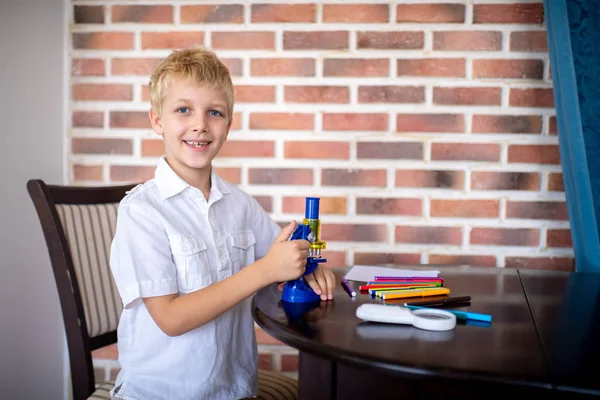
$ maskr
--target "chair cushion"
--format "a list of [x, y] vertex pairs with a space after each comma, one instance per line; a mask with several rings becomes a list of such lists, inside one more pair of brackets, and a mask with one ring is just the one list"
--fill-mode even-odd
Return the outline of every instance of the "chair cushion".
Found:
[[256, 399], [263, 400], [296, 400], [298, 397], [298, 384], [297, 380], [288, 377], [278, 372], [258, 369], [259, 387], [259, 393]]
[[[263, 370], [258, 370], [259, 386], [259, 393], [256, 399], [261, 400], [296, 400], [298, 396], [298, 384], [297, 380], [288, 377], [278, 372]], [[111, 400], [110, 390], [115, 386], [115, 379], [98, 385], [94, 393], [88, 399], [98, 399]]]
[[88, 399], [98, 399], [111, 400], [110, 390], [114, 387], [115, 383], [115, 380], [113, 380], [103, 383], [102, 383], [96, 386], [96, 390], [94, 392]]

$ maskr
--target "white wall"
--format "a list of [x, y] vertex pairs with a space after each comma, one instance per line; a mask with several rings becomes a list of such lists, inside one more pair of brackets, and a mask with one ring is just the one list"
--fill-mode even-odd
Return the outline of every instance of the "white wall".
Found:
[[0, 0], [0, 182], [1, 186], [0, 205], [0, 397], [4, 399], [66, 399], [65, 352], [64, 333], [56, 289], [42, 232], [26, 188], [27, 179], [41, 178], [51, 183], [64, 183], [64, 108], [65, 6], [62, 0]]

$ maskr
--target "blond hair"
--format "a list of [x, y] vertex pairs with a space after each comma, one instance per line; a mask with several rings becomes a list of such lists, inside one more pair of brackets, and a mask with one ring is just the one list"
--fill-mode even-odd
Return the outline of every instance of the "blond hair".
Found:
[[233, 114], [234, 90], [230, 74], [223, 62], [219, 60], [214, 52], [201, 48], [192, 48], [174, 51], [157, 66], [151, 75], [150, 84], [150, 99], [152, 108], [158, 115], [162, 115], [162, 103], [172, 82], [177, 78], [194, 84], [203, 85], [211, 89], [222, 90], [225, 95], [227, 103], [227, 117], [230, 122]]

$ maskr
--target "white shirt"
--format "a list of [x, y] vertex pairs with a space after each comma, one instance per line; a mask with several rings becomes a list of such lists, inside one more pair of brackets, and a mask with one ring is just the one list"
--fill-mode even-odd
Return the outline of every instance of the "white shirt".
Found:
[[201, 191], [189, 185], [178, 176], [162, 157], [156, 169], [155, 178], [135, 188], [120, 202], [116, 233], [111, 246], [110, 266], [124, 306], [118, 328], [118, 343], [120, 370], [112, 393], [115, 397], [144, 400], [233, 399], [256, 396], [258, 392], [257, 367], [257, 347], [250, 307], [251, 297], [241, 302], [211, 322], [178, 337], [169, 337], [155, 324], [141, 298], [192, 292], [231, 276], [267, 253], [280, 228], [264, 211], [255, 199], [218, 177], [213, 171], [211, 175], [212, 185], [208, 203]]

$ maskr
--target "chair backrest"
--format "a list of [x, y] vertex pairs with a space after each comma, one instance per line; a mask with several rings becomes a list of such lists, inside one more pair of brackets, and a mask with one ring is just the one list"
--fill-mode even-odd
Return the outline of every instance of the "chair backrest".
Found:
[[85, 399], [94, 392], [94, 378], [91, 351], [117, 341], [117, 325], [122, 308], [122, 304], [109, 267], [110, 246], [115, 232], [118, 203], [134, 185], [87, 187], [47, 185], [41, 180], [30, 180], [27, 184], [27, 189], [37, 212], [45, 238], [58, 291], [67, 339], [69, 354], [73, 395], [74, 400]]

